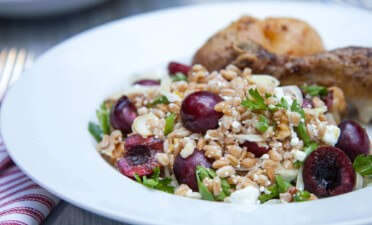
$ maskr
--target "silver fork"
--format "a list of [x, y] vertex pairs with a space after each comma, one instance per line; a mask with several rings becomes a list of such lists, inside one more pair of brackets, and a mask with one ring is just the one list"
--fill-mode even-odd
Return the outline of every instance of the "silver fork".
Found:
[[3, 48], [0, 53], [0, 76], [1, 74], [0, 81], [0, 102], [2, 101], [9, 86], [11, 86], [15, 81], [19, 79], [24, 69], [28, 67], [32, 62], [34, 58], [33, 54], [29, 52], [23, 48], [18, 49], [16, 48]]

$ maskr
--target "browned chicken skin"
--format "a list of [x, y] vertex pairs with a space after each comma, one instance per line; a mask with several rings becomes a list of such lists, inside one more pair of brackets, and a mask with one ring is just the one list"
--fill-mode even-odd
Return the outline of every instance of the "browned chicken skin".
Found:
[[196, 53], [193, 59], [193, 64], [201, 64], [210, 70], [219, 70], [227, 66], [231, 61], [235, 59], [237, 55], [233, 48], [234, 45], [243, 41], [250, 40], [254, 41], [269, 51], [278, 54], [283, 54], [296, 56], [300, 56], [323, 52], [324, 48], [321, 39], [315, 30], [308, 24], [303, 21], [291, 18], [267, 18], [263, 20], [248, 16], [244, 16], [239, 19], [217, 33], [210, 38]]
[[283, 55], [271, 53], [252, 41], [247, 41], [234, 46], [237, 56], [231, 63], [241, 68], [250, 67], [255, 74], [269, 74], [278, 78], [283, 85], [290, 84], [301, 85], [306, 83], [310, 84], [314, 83], [326, 86], [336, 86], [341, 88], [344, 92], [347, 100], [355, 105], [359, 109], [360, 119], [364, 122], [369, 122], [372, 116], [372, 48], [352, 47], [338, 49], [328, 52], [320, 53], [308, 56], [299, 57]]

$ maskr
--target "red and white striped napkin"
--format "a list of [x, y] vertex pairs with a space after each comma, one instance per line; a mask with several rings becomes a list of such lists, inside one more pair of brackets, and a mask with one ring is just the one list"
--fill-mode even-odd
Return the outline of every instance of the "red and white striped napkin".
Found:
[[18, 169], [14, 164], [9, 157], [2, 139], [0, 137], [0, 225], [35, 225], [40, 224], [60, 200], [36, 184]]

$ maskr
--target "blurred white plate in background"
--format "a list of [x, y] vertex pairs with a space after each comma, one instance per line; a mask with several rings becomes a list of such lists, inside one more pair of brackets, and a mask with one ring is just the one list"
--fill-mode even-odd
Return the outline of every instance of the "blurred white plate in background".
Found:
[[109, 0], [0, 0], [0, 16], [5, 17], [38, 17], [59, 14], [84, 8], [97, 4], [101, 3]]

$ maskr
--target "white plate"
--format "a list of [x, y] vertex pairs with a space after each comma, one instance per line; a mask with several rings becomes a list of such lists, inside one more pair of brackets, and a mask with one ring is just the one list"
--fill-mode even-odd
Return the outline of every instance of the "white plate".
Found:
[[358, 9], [312, 3], [244, 2], [238, 3], [194, 6], [150, 13], [112, 23], [85, 33], [66, 42], [50, 51], [42, 57], [37, 62], [8, 93], [4, 102], [1, 117], [1, 128], [10, 153], [17, 165], [36, 182], [58, 196], [78, 206], [99, 214], [125, 222], [148, 224], [192, 224], [196, 225], [217, 224], [313, 224], [372, 223], [371, 207], [372, 188], [367, 188], [341, 196], [297, 204], [275, 205], [264, 205], [251, 212], [243, 207], [235, 205], [188, 199], [148, 189], [128, 179], [115, 170], [98, 155], [87, 129], [87, 122], [94, 119], [95, 110], [106, 96], [129, 85], [129, 76], [155, 66], [164, 65], [170, 60], [192, 56], [196, 49], [214, 32], [246, 13], [259, 17], [274, 16], [291, 16], [310, 22], [320, 33], [327, 47], [332, 48], [353, 45], [372, 46], [372, 30], [367, 28], [372, 20], [372, 15]]

